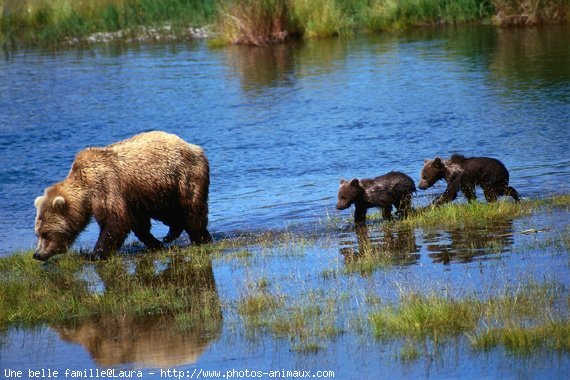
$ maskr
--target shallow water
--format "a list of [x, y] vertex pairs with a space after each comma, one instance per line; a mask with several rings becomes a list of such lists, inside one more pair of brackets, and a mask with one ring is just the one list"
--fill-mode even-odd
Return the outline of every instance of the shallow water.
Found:
[[[404, 34], [324, 40], [266, 48], [231, 47], [210, 50], [203, 44], [95, 48], [91, 51], [17, 52], [0, 62], [0, 256], [35, 246], [33, 200], [47, 186], [65, 177], [76, 152], [88, 146], [109, 144], [146, 130], [163, 129], [204, 147], [211, 163], [210, 228], [215, 237], [271, 231], [306, 232], [306, 239], [275, 247], [246, 246], [251, 256], [236, 260], [229, 251], [214, 260], [206, 289], [214, 291], [222, 309], [207, 331], [199, 324], [182, 333], [172, 329], [174, 322], [166, 319], [118, 322], [91, 321], [69, 326], [44, 326], [35, 330], [12, 329], [0, 337], [0, 369], [86, 370], [107, 368], [144, 370], [144, 377], [160, 377], [160, 368], [177, 368], [193, 375], [195, 370], [333, 370], [336, 378], [446, 377], [451, 378], [567, 378], [570, 371], [569, 354], [540, 353], [521, 359], [500, 348], [487, 352], [471, 350], [463, 335], [436, 346], [426, 343], [426, 352], [417, 361], [403, 362], [397, 357], [404, 341], [382, 342], [353, 326], [350, 319], [369, 306], [362, 294], [373, 294], [384, 302], [396, 301], [402, 289], [441, 290], [454, 296], [510, 288], [529, 280], [569, 285], [567, 251], [541, 243], [568, 229], [568, 211], [557, 210], [473, 228], [398, 230], [373, 221], [363, 235], [353, 232], [349, 212], [334, 211], [339, 178], [372, 177], [395, 169], [409, 174], [417, 182], [424, 159], [459, 151], [467, 155], [488, 155], [501, 159], [511, 171], [511, 183], [524, 197], [535, 198], [569, 191], [568, 127], [570, 123], [570, 28], [564, 27], [505, 29], [480, 26], [415, 31]], [[339, 294], [339, 323], [346, 332], [325, 341], [317, 353], [296, 353], [292, 342], [262, 331], [248, 328], [235, 306], [252, 282], [269, 279], [269, 289], [296, 301], [312, 294]], [[371, 272], [350, 271], [351, 263], [363, 248], [391, 258]], [[104, 293], [108, 286], [88, 263], [82, 275], [93, 280], [91, 291]], [[97, 226], [92, 224], [79, 238], [76, 247], [91, 249], [97, 237]], [[416, 194], [414, 205], [425, 205], [445, 187], [439, 183], [434, 189]], [[135, 256], [131, 270], [135, 276], [140, 260]], [[522, 235], [529, 227], [543, 232]], [[167, 230], [157, 224], [159, 237]]]
[[[134, 48], [99, 47], [89, 51], [17, 52], [0, 61], [0, 255], [35, 246], [33, 200], [44, 188], [66, 177], [76, 152], [88, 146], [102, 146], [151, 129], [163, 129], [204, 147], [211, 163], [210, 228], [213, 233], [229, 233], [242, 230], [280, 229], [294, 224], [311, 225], [333, 212], [339, 178], [373, 177], [391, 170], [401, 170], [417, 181], [424, 159], [456, 152], [497, 157], [510, 169], [512, 185], [526, 198], [568, 191], [570, 160], [568, 152], [568, 127], [570, 123], [570, 49], [567, 43], [570, 31], [567, 26], [514, 30], [481, 26], [423, 30], [403, 34], [324, 40], [266, 48], [232, 47], [211, 50], [203, 44], [142, 46]], [[98, 232], [93, 224], [78, 240], [77, 247], [92, 248]], [[432, 191], [419, 192], [413, 203], [426, 204], [430, 196], [444, 189], [443, 183]], [[166, 234], [159, 226], [158, 236]]]

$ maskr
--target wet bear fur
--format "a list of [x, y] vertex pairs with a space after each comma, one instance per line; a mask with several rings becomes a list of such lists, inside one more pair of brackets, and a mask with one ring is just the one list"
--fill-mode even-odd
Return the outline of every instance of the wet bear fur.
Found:
[[448, 160], [444, 160], [438, 157], [432, 160], [425, 160], [421, 174], [421, 178], [418, 187], [424, 190], [434, 185], [438, 181], [444, 178], [447, 183], [447, 187], [444, 193], [433, 201], [434, 205], [440, 205], [452, 201], [456, 198], [459, 191], [463, 193], [470, 202], [476, 200], [475, 187], [480, 186], [483, 190], [485, 198], [488, 202], [492, 202], [496, 201], [497, 197], [503, 195], [510, 196], [516, 201], [520, 200], [518, 192], [513, 187], [509, 186], [509, 172], [501, 161], [493, 158], [485, 157], [476, 157], [468, 158], [459, 154], [454, 154]]
[[355, 205], [355, 224], [361, 224], [365, 223], [367, 208], [377, 207], [381, 208], [384, 220], [392, 220], [392, 206], [396, 207], [398, 216], [406, 217], [411, 209], [411, 199], [412, 195], [416, 190], [414, 182], [409, 176], [403, 173], [393, 171], [384, 175], [371, 179], [353, 179], [349, 181], [341, 179], [338, 194], [337, 210], [345, 210], [353, 204]]
[[62, 181], [48, 188], [35, 201], [37, 212], [35, 223], [35, 231], [38, 237], [38, 243], [34, 258], [44, 261], [56, 254], [66, 252], [93, 216], [101, 229], [93, 253], [97, 257], [106, 257], [112, 252], [120, 248], [129, 232], [133, 231], [137, 238], [151, 249], [160, 248], [163, 244], [151, 234], [151, 218], [169, 225], [170, 229], [164, 240], [168, 242], [174, 240], [185, 230], [194, 244], [210, 242], [211, 237], [207, 229], [208, 215], [209, 163], [201, 147], [187, 143], [175, 135], [157, 131], [140, 134], [126, 140], [104, 147], [87, 148], [77, 154], [68, 176]]

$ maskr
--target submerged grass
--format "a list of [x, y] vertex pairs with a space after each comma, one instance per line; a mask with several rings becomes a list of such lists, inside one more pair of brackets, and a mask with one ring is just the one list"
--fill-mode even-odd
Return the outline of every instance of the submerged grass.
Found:
[[570, 325], [566, 308], [555, 305], [561, 299], [561, 287], [553, 283], [539, 284], [531, 281], [517, 289], [483, 299], [474, 295], [456, 299], [432, 293], [425, 295], [414, 293], [402, 293], [399, 303], [392, 305], [385, 305], [378, 310], [370, 313], [369, 318], [373, 333], [378, 339], [393, 339], [400, 338], [415, 339], [419, 344], [429, 340], [437, 344], [450, 337], [466, 336], [472, 347], [476, 349], [489, 350], [501, 345], [509, 352], [516, 354], [528, 354], [546, 348], [561, 351], [570, 351], [570, 340], [568, 336]]
[[19, 326], [33, 326], [45, 323], [62, 323], [103, 316], [112, 316], [118, 319], [157, 316], [172, 316], [180, 318], [182, 314], [193, 314], [193, 321], [186, 315], [186, 320], [192, 322], [199, 320], [206, 325], [221, 318], [220, 302], [215, 289], [211, 260], [204, 251], [198, 248], [192, 248], [187, 252], [167, 252], [157, 255], [146, 255], [136, 259], [117, 256], [102, 262], [86, 263], [83, 257], [76, 255], [62, 255], [43, 265], [34, 260], [30, 253], [16, 254], [0, 260], [0, 327]]

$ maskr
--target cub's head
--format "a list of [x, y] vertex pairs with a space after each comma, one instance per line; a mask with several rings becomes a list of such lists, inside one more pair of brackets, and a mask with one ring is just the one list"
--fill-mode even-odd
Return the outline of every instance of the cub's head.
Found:
[[445, 166], [443, 161], [437, 156], [434, 160], [425, 160], [423, 168], [421, 172], [421, 178], [418, 187], [423, 190], [425, 190], [432, 186], [439, 180], [445, 178]]
[[347, 181], [341, 178], [338, 194], [338, 200], [336, 208], [339, 210], [343, 210], [346, 209], [352, 205], [358, 197], [362, 196], [364, 190], [358, 179], [354, 179]]
[[64, 195], [57, 192], [50, 188], [43, 195], [36, 198], [34, 203], [37, 211], [35, 222], [35, 232], [38, 238], [37, 248], [33, 256], [36, 260], [47, 261], [51, 256], [62, 253], [65, 253], [74, 241], [78, 233], [76, 226], [73, 226], [73, 218], [70, 218], [71, 212], [70, 200]]

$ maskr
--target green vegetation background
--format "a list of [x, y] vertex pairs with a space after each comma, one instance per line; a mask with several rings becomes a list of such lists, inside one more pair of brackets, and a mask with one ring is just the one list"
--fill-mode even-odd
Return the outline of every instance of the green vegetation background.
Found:
[[543, 23], [567, 22], [570, 18], [570, 0], [228, 0], [0, 0], [0, 41], [29, 45], [48, 46], [57, 46], [73, 38], [81, 38], [97, 32], [131, 31], [124, 36], [133, 36], [141, 26], [169, 26], [168, 32], [180, 37], [188, 37], [188, 28], [209, 25], [218, 34], [218, 43], [239, 43], [261, 45], [296, 38], [311, 38], [347, 34], [357, 31], [382, 31], [429, 25], [474, 22], [491, 22], [502, 25], [531, 25]]

